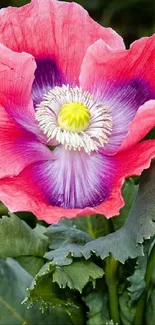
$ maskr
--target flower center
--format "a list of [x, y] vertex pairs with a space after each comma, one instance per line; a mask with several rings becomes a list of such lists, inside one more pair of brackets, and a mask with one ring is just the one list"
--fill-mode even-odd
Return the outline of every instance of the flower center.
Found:
[[87, 107], [87, 106], [79, 102], [68, 102], [62, 106], [59, 114], [58, 115], [58, 123], [61, 128], [61, 129], [66, 130], [72, 132], [80, 132], [86, 130], [89, 125], [90, 121], [90, 116], [91, 116], [90, 112]]
[[83, 91], [81, 87], [71, 87], [68, 85], [62, 85], [62, 87], [57, 86], [51, 89], [48, 93], [44, 95], [43, 101], [36, 107], [36, 119], [38, 122], [40, 128], [47, 137], [47, 143], [54, 139], [57, 144], [63, 145], [66, 149], [78, 151], [85, 150], [88, 154], [93, 151], [98, 151], [99, 148], [104, 146], [109, 140], [113, 126], [113, 122], [109, 107], [108, 107], [98, 100], [91, 94], [87, 91]]

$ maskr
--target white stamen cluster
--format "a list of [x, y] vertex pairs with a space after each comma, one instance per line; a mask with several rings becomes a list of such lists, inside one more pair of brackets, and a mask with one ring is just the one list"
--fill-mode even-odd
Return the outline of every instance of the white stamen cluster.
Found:
[[[108, 111], [110, 109], [102, 104], [104, 103], [98, 103], [96, 99], [87, 91], [83, 91], [79, 86], [71, 87], [68, 85], [64, 85], [61, 87], [57, 86], [49, 91], [44, 97], [44, 101], [39, 104], [36, 109], [36, 118], [39, 124], [40, 128], [47, 137], [48, 141], [55, 139], [60, 144], [64, 145], [66, 149], [75, 150], [80, 150], [83, 148], [88, 154], [92, 151], [97, 151], [99, 147], [103, 147], [107, 143], [112, 130], [112, 124], [113, 126], [112, 118]], [[67, 130], [63, 130], [58, 123], [58, 115], [61, 111], [61, 107], [68, 102], [77, 102], [82, 103], [87, 106], [89, 110], [91, 115], [90, 119], [90, 123], [85, 131], [76, 132], [72, 132]]]

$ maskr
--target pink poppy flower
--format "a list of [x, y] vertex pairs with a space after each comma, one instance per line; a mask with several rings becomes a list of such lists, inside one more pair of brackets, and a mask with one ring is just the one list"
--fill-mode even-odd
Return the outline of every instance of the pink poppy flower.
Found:
[[[123, 42], [120, 36], [110, 29], [104, 28], [93, 22], [86, 12], [78, 4], [58, 2], [54, 0], [36, 0], [21, 8], [8, 8], [0, 11], [0, 41], [5, 45], [0, 45], [0, 147], [1, 151], [0, 160], [0, 198], [8, 207], [10, 211], [31, 211], [39, 218], [49, 223], [56, 222], [62, 217], [70, 218], [81, 215], [97, 213], [105, 214], [107, 218], [117, 215], [123, 204], [121, 193], [121, 187], [125, 178], [134, 175], [139, 175], [143, 169], [148, 168], [151, 160], [155, 155], [155, 140], [141, 141], [144, 137], [155, 125], [155, 36], [144, 38], [134, 43], [129, 50], [125, 50]], [[31, 54], [16, 53], [24, 51]]]

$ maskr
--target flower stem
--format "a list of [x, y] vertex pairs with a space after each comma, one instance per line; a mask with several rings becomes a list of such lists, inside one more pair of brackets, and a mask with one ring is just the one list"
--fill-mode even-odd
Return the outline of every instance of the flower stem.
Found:
[[94, 233], [91, 221], [91, 215], [88, 215], [87, 217], [88, 231], [89, 235], [93, 237], [92, 238], [96, 239], [95, 238]]
[[105, 280], [108, 288], [109, 297], [109, 301], [110, 315], [114, 323], [116, 323], [120, 324], [119, 308], [118, 297], [117, 289], [118, 283], [117, 277], [118, 261], [117, 261], [111, 256], [110, 256], [106, 258], [105, 276]]
[[150, 284], [153, 271], [155, 267], [155, 243], [152, 249], [150, 254], [149, 259], [147, 266], [145, 278], [146, 284], [146, 289], [148, 289]]
[[136, 310], [135, 325], [143, 324], [144, 320], [144, 317], [145, 305], [148, 297], [147, 297], [150, 290], [149, 289], [149, 288], [151, 284], [151, 279], [153, 270], [155, 267], [155, 244], [150, 254], [148, 262], [146, 271], [145, 278], [146, 285], [145, 290], [140, 297], [138, 302]]
[[146, 290], [145, 290], [140, 297], [138, 302], [136, 310], [135, 325], [139, 325], [143, 324], [144, 318], [143, 320], [144, 314], [145, 305], [146, 299]]

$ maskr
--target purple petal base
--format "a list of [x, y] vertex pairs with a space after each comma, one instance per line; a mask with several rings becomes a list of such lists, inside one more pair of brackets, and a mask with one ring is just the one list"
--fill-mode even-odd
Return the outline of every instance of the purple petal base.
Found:
[[50, 204], [65, 208], [80, 208], [97, 206], [102, 202], [107, 199], [110, 193], [112, 180], [115, 170], [114, 159], [111, 157], [106, 157], [98, 153], [93, 153], [90, 155], [84, 152], [77, 152], [65, 150], [61, 145], [54, 150], [56, 154], [56, 159], [51, 162], [41, 162], [32, 167], [32, 176], [35, 182], [43, 193]]
[[132, 121], [139, 107], [147, 101], [151, 99], [155, 99], [155, 94], [151, 87], [149, 83], [143, 80], [137, 78], [129, 81], [107, 85], [102, 95], [102, 100], [107, 107], [108, 105], [113, 121], [113, 127], [111, 135], [108, 143], [103, 149], [104, 154], [114, 154], [118, 149], [128, 132], [130, 122]]
[[65, 80], [62, 74], [57, 66], [56, 62], [49, 58], [40, 59], [36, 60], [37, 66], [37, 68], [35, 72], [35, 78], [32, 89], [32, 95], [34, 103], [34, 107], [35, 106], [40, 103], [43, 99], [44, 94], [45, 94], [51, 89], [56, 86], [61, 86], [65, 84]]

